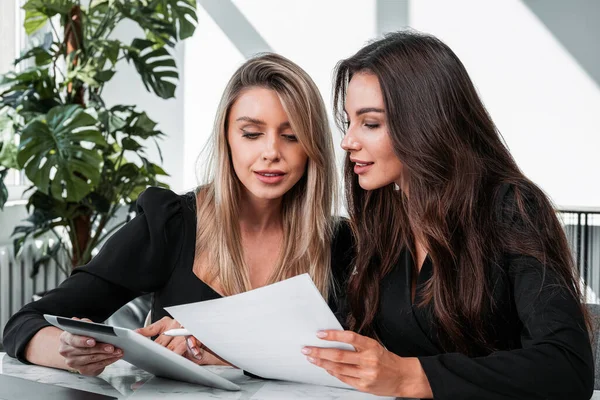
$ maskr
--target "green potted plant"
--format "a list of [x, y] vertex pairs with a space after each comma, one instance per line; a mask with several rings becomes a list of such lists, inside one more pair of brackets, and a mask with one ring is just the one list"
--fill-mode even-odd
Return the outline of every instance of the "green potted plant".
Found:
[[[16, 255], [29, 237], [53, 236], [53, 240], [47, 242], [32, 274], [42, 265], [53, 259], [60, 265], [58, 254], [68, 254], [69, 265], [61, 267], [67, 269], [88, 263], [96, 246], [126, 221], [115, 224], [107, 230], [107, 226], [120, 208], [127, 207], [132, 210], [138, 195], [149, 185], [167, 186], [158, 179], [168, 175], [161, 167], [148, 159], [145, 150], [150, 142], [156, 142], [163, 134], [149, 116], [134, 105], [118, 105], [108, 108], [102, 97], [102, 90], [115, 74], [117, 63], [122, 60], [133, 64], [147, 90], [165, 99], [174, 97], [178, 74], [176, 64], [171, 54], [174, 44], [193, 35], [197, 21], [196, 0], [26, 0], [23, 6], [25, 13], [24, 27], [27, 34], [32, 34], [47, 24], [53, 28], [40, 45], [33, 47], [15, 61], [15, 66], [25, 62], [32, 66], [0, 76], [0, 210], [7, 200], [7, 189], [3, 181], [10, 168], [22, 170], [31, 183], [27, 207], [30, 213], [24, 224], [15, 228], [13, 235]], [[123, 19], [133, 21], [143, 29], [145, 36], [124, 43], [110, 34]]]

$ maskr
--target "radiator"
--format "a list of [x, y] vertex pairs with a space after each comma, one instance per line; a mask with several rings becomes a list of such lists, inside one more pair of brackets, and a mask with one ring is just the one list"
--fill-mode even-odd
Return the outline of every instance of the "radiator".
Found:
[[[50, 261], [46, 266], [41, 268], [35, 278], [30, 278], [30, 274], [32, 270], [34, 262], [39, 256], [39, 251], [36, 243], [32, 242], [25, 245], [20, 259], [16, 261], [14, 255], [12, 245], [8, 245], [0, 246], [0, 344], [2, 341], [4, 328], [9, 318], [24, 305], [32, 301], [32, 297], [36, 293], [47, 291], [56, 287], [66, 278], [66, 274], [61, 271], [56, 265], [54, 261]], [[60, 261], [65, 261], [66, 254]]]

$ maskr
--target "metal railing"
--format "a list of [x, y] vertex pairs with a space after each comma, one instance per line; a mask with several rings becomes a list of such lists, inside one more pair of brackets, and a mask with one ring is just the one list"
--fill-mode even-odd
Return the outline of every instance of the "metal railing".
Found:
[[558, 210], [559, 216], [564, 227], [568, 242], [571, 248], [576, 265], [582, 280], [587, 302], [600, 303], [600, 208], [588, 207], [566, 207]]

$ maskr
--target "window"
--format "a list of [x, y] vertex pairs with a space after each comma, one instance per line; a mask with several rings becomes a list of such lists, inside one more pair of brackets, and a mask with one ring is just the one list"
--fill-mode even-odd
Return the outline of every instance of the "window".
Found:
[[[25, 15], [25, 11], [21, 9], [21, 0], [0, 0], [0, 74], [4, 74], [12, 70], [22, 70], [34, 65], [33, 60], [28, 60], [21, 63], [16, 67], [12, 64], [18, 56], [32, 47], [40, 44], [46, 35], [51, 32], [51, 28], [49, 24], [32, 35], [27, 36], [23, 27], [23, 23]], [[24, 200], [23, 191], [29, 187], [29, 183], [23, 171], [10, 170], [4, 180], [9, 192], [8, 202]]]

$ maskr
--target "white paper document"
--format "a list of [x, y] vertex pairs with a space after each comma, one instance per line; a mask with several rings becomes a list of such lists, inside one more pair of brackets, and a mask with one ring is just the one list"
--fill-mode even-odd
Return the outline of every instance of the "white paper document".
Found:
[[165, 308], [169, 313], [206, 346], [226, 360], [240, 368], [264, 378], [274, 379], [345, 388], [351, 387], [328, 374], [325, 370], [310, 363], [300, 351], [305, 346], [332, 347], [349, 350], [354, 350], [352, 346], [342, 343], [325, 341], [316, 337], [317, 331], [325, 329], [343, 329], [307, 273], [274, 284], [236, 295], [219, 299]]

